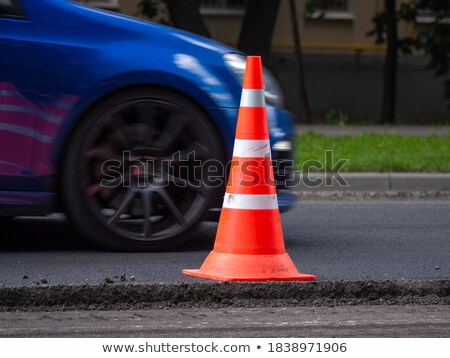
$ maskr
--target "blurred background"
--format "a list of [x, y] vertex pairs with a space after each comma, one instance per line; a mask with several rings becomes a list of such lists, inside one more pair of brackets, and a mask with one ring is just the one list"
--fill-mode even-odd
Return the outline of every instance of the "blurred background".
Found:
[[[183, 29], [230, 45], [248, 54], [262, 55], [265, 65], [271, 69], [280, 83], [285, 95], [284, 106], [296, 115], [296, 169], [302, 171], [335, 171], [334, 163], [325, 161], [324, 168], [305, 168], [303, 164], [312, 159], [324, 162], [324, 151], [332, 149], [336, 159], [349, 159], [340, 172], [370, 172], [381, 173], [404, 172], [449, 173], [450, 166], [450, 1], [446, 0], [169, 0], [96, 0], [83, 2], [96, 6]], [[427, 178], [424, 182], [425, 189], [431, 181]]]
[[184, 29], [230, 45], [250, 54], [262, 55], [266, 64], [274, 73], [280, 82], [285, 94], [285, 106], [297, 116], [299, 123], [354, 124], [448, 124], [450, 120], [450, 2], [446, 0], [205, 0], [93, 0], [83, 2], [134, 16], [146, 17], [156, 22]]

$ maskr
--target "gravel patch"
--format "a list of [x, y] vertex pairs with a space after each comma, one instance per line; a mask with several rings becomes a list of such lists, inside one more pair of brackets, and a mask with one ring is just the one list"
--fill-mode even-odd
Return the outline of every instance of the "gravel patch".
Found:
[[415, 281], [341, 281], [295, 282], [241, 283], [216, 283], [194, 284], [113, 285], [107, 284], [92, 286], [76, 286], [0, 287], [0, 311], [54, 311], [77, 310], [107, 310], [184, 308], [267, 307], [309, 306], [396, 305], [450, 305], [450, 280], [417, 280]]

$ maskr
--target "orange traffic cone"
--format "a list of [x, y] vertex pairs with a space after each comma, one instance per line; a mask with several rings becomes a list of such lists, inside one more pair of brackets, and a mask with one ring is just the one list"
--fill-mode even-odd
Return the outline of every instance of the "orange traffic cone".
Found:
[[208, 256], [199, 270], [182, 270], [183, 274], [223, 281], [271, 281], [294, 280], [315, 280], [316, 276], [299, 273], [285, 249], [271, 161], [269, 135], [265, 103], [261, 58], [257, 56], [248, 56], [245, 72], [241, 102], [238, 118], [232, 165], [218, 228], [214, 249]]

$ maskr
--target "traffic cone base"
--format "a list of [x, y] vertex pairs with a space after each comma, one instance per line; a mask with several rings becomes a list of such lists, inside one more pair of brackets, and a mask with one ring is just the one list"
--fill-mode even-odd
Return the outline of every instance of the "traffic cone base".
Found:
[[212, 250], [199, 270], [194, 270], [185, 269], [181, 272], [186, 275], [222, 281], [304, 281], [315, 280], [317, 276], [313, 275], [299, 273], [291, 259], [287, 253], [271, 255], [256, 255], [236, 254], [220, 253]]

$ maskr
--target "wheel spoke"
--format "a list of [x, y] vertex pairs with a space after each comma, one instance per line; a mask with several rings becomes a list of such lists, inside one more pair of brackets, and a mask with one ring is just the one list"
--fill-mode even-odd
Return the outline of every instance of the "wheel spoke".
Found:
[[153, 121], [155, 113], [155, 106], [154, 104], [146, 103], [139, 103], [136, 109], [136, 123], [143, 124], [147, 124], [147, 125]]
[[142, 193], [141, 191], [141, 196], [143, 207], [143, 218], [144, 220], [141, 234], [144, 238], [149, 234], [151, 234], [151, 217], [153, 209], [152, 206], [152, 192], [150, 191], [143, 191]]
[[112, 200], [117, 196], [119, 192], [120, 186], [116, 186], [118, 187], [109, 188], [105, 188], [99, 192], [99, 196], [104, 200]]
[[108, 137], [112, 144], [121, 151], [128, 148], [133, 139], [132, 133], [130, 131], [130, 127], [126, 120], [124, 116], [124, 112], [120, 112], [113, 117], [111, 125], [108, 127], [111, 132]]
[[105, 187], [103, 186], [99, 183], [92, 185], [86, 190], [88, 197], [92, 197], [94, 196], [104, 189]]
[[167, 192], [164, 188], [158, 188], [160, 189], [156, 191], [163, 200], [175, 218], [178, 224], [183, 225], [187, 222], [180, 212]]
[[130, 133], [130, 129], [128, 125], [125, 124], [120, 126], [116, 127], [114, 132], [109, 138], [113, 144], [122, 150], [128, 148], [133, 138], [132, 134]]
[[182, 187], [194, 190], [202, 194], [205, 189], [201, 184], [201, 182], [199, 182], [200, 185], [198, 186], [192, 183], [191, 183], [189, 179], [183, 179], [176, 176], [168, 173], [164, 173], [163, 175], [165, 180], [166, 178], [168, 181], [173, 183], [179, 187]]
[[134, 199], [136, 191], [129, 189], [126, 193], [124, 198], [120, 206], [116, 211], [113, 216], [109, 219], [108, 223], [111, 224], [115, 224], [120, 218], [120, 217], [125, 211], [128, 207], [131, 202]]
[[162, 150], [170, 148], [178, 137], [184, 127], [184, 122], [180, 115], [176, 113], [172, 113], [165, 125], [162, 133], [155, 144], [155, 147], [161, 148]]
[[103, 143], [105, 144], [98, 145], [92, 148], [86, 152], [86, 156], [88, 160], [103, 161], [109, 160], [115, 158], [114, 152], [115, 152], [113, 148], [110, 143]]
[[133, 127], [132, 132], [134, 141], [138, 141], [142, 143], [151, 143], [155, 132], [154, 124], [155, 110], [155, 105], [147, 103], [139, 103], [136, 109], [136, 121]]
[[120, 183], [122, 183], [123, 179], [122, 177], [118, 177], [111, 181], [108, 181], [108, 186], [105, 185], [101, 183], [103, 182], [96, 183], [87, 188], [86, 192], [89, 197], [95, 196], [97, 194], [103, 190], [114, 190], [118, 188]]

